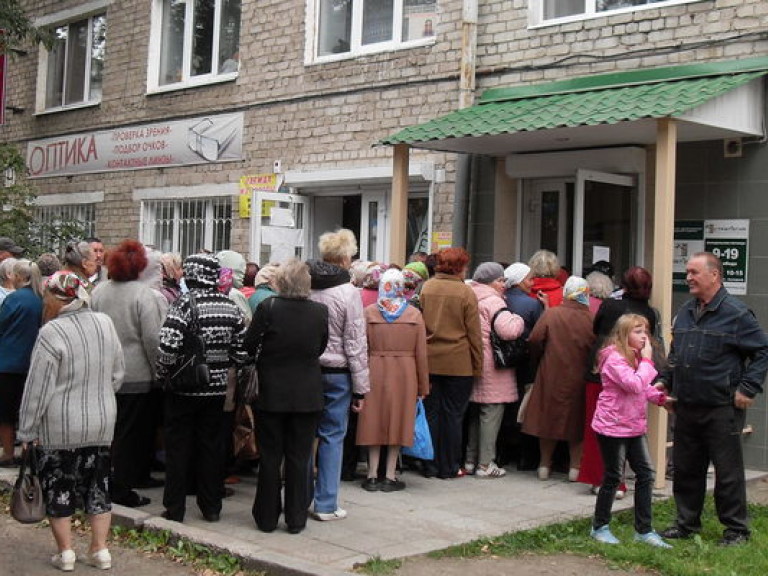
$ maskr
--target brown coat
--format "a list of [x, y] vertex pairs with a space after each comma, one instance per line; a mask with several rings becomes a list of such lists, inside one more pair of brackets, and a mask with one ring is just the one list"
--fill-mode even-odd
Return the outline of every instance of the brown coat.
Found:
[[530, 349], [533, 360], [540, 359], [533, 390], [527, 407], [522, 430], [527, 434], [547, 439], [577, 442], [582, 441], [585, 416], [585, 370], [594, 337], [592, 329], [592, 317], [588, 307], [574, 301], [566, 300], [559, 306], [545, 311], [530, 335]]
[[416, 402], [417, 396], [426, 396], [429, 392], [426, 334], [422, 316], [416, 308], [408, 306], [401, 316], [391, 323], [386, 323], [375, 303], [364, 309], [367, 328], [370, 380], [371, 386], [358, 422], [357, 445], [388, 445], [411, 446], [413, 441]]
[[471, 376], [478, 377], [482, 376], [483, 355], [481, 331], [477, 299], [472, 289], [456, 276], [439, 273], [425, 283], [420, 295], [420, 302], [426, 327], [429, 359], [429, 372], [436, 375], [453, 376]]

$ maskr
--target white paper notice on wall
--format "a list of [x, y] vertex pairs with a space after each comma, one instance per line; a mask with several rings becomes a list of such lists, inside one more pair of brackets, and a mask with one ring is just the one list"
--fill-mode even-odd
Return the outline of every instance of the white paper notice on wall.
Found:
[[303, 247], [303, 230], [297, 229], [269, 226], [264, 226], [262, 230], [261, 238], [262, 246], [267, 245], [271, 247], [270, 262], [280, 262], [296, 256], [296, 247]]
[[293, 215], [293, 210], [289, 208], [283, 208], [273, 207], [270, 216], [270, 225], [273, 226], [293, 228], [295, 227], [295, 221]]
[[610, 262], [610, 247], [606, 246], [593, 246], [593, 250], [592, 261], [593, 264], [597, 262], [602, 261]]

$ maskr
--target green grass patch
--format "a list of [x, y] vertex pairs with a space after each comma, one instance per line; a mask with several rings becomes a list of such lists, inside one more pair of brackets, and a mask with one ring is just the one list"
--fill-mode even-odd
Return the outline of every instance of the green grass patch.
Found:
[[[672, 541], [673, 550], [661, 550], [633, 541], [634, 530], [632, 509], [615, 514], [610, 529], [623, 543], [616, 546], [601, 544], [589, 537], [591, 518], [581, 519], [520, 532], [508, 533], [499, 537], [479, 540], [431, 553], [432, 557], [457, 557], [512, 556], [523, 553], [549, 554], [564, 553], [601, 557], [613, 566], [628, 569], [640, 567], [653, 570], [665, 576], [762, 576], [768, 574], [768, 506], [750, 505], [752, 536], [750, 542], [744, 545], [730, 548], [721, 547], [716, 544], [722, 535], [722, 527], [717, 520], [712, 497], [708, 496], [705, 506], [703, 532], [690, 540]], [[654, 503], [654, 525], [659, 531], [673, 524], [675, 512], [672, 500]]]
[[398, 559], [392, 559], [388, 560], [382, 559], [378, 556], [374, 556], [365, 563], [356, 565], [354, 566], [354, 570], [375, 576], [389, 576], [395, 574], [402, 564], [402, 561]]

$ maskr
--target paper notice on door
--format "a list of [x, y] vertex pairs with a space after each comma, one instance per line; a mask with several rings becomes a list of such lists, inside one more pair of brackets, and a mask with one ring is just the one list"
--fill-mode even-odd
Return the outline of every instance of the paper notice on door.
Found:
[[293, 210], [289, 208], [279, 208], [275, 207], [271, 209], [270, 220], [270, 225], [273, 226], [293, 228], [295, 227], [295, 221], [293, 215]]
[[267, 245], [271, 248], [270, 262], [280, 262], [296, 256], [296, 247], [303, 247], [303, 231], [299, 229], [288, 228], [269, 226], [262, 227], [261, 241], [263, 246]]
[[610, 247], [606, 246], [593, 246], [593, 250], [592, 261], [593, 264], [597, 262], [602, 261], [610, 262]]

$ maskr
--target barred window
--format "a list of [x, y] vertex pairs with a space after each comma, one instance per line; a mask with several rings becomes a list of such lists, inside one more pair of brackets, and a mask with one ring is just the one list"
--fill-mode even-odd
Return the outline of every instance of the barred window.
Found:
[[140, 233], [142, 242], [164, 252], [177, 252], [183, 257], [205, 250], [216, 252], [229, 248], [232, 225], [232, 203], [230, 197], [211, 199], [181, 200], [142, 201]]
[[34, 210], [35, 219], [31, 231], [39, 244], [47, 251], [58, 252], [62, 244], [74, 238], [83, 238], [95, 235], [96, 221], [95, 215], [96, 211], [95, 204], [51, 205], [37, 206]]

